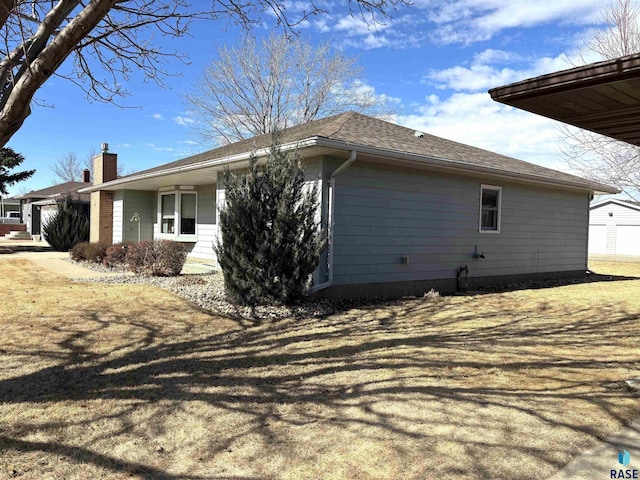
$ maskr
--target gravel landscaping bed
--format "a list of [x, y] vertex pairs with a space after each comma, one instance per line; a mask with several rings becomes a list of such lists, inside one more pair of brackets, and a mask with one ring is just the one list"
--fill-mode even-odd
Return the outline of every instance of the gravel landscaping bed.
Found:
[[[344, 300], [325, 300], [310, 297], [297, 306], [258, 306], [254, 311], [249, 307], [235, 305], [226, 299], [223, 276], [220, 271], [208, 274], [193, 274], [174, 277], [153, 277], [127, 274], [90, 279], [85, 278], [75, 279], [75, 281], [116, 284], [146, 284], [166, 289], [196, 304], [206, 310], [235, 318], [250, 319], [274, 319], [294, 317], [322, 317], [347, 309], [364, 305], [390, 305], [407, 300], [408, 298], [393, 300], [372, 299]], [[616, 277], [591, 273], [584, 277], [576, 278], [559, 278], [490, 286], [462, 294], [469, 295], [529, 289], [547, 288], [584, 283], [610, 281], [616, 279]], [[114, 272], [114, 270], [92, 262], [75, 262], [69, 258], [70, 262], [95, 271], [106, 272]], [[425, 293], [425, 297], [438, 298], [440, 293], [433, 291]]]
[[[353, 306], [363, 302], [347, 301], [332, 301], [309, 298], [300, 305], [288, 307], [282, 306], [259, 306], [252, 312], [251, 308], [236, 305], [227, 301], [224, 290], [224, 280], [221, 271], [209, 274], [196, 275], [198, 274], [183, 275], [176, 277], [153, 277], [130, 274], [88, 279], [80, 278], [74, 280], [80, 282], [86, 282], [116, 284], [145, 284], [166, 289], [196, 304], [204, 309], [227, 316], [246, 319], [273, 319], [295, 317], [322, 317], [333, 313], [348, 306]], [[70, 260], [70, 262], [95, 271], [106, 272], [115, 272], [110, 269], [99, 264], [88, 262], [77, 262]]]

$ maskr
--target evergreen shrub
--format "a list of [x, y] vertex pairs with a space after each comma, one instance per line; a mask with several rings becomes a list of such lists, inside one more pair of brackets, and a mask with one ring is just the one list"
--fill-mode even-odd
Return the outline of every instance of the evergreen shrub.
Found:
[[46, 240], [53, 249], [57, 251], [68, 251], [78, 243], [87, 241], [89, 238], [89, 219], [87, 215], [82, 212], [81, 204], [68, 197], [66, 197], [57, 202], [57, 210], [49, 220], [43, 226], [43, 232]]
[[318, 193], [316, 181], [310, 189], [305, 183], [305, 175], [298, 155], [285, 155], [274, 141], [265, 165], [260, 167], [255, 157], [250, 160], [249, 172], [236, 174], [227, 169], [224, 174], [225, 198], [226, 204], [220, 213], [220, 229], [222, 242], [215, 247], [224, 277], [226, 294], [231, 301], [248, 306], [263, 304], [295, 304], [301, 300], [309, 283], [311, 274], [318, 265], [320, 254], [326, 242], [316, 219], [318, 207]]

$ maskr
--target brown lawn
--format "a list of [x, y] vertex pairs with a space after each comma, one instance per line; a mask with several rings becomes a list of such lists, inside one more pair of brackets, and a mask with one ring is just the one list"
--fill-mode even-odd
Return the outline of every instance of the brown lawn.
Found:
[[[0, 478], [50, 479], [338, 479], [547, 478], [578, 453], [640, 414], [639, 397], [625, 389], [622, 380], [639, 374], [640, 280], [616, 280], [535, 290], [415, 300], [355, 309], [323, 319], [292, 319], [250, 325], [206, 313], [169, 293], [149, 287], [76, 284], [40, 270], [25, 260], [0, 260], [0, 289], [3, 293], [0, 320]], [[640, 264], [592, 264], [598, 272], [640, 277]]]

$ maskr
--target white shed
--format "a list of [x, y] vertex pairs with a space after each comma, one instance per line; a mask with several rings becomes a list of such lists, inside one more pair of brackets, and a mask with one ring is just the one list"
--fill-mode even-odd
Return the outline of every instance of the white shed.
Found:
[[588, 250], [590, 254], [640, 255], [640, 203], [611, 199], [607, 199], [595, 203], [590, 206]]

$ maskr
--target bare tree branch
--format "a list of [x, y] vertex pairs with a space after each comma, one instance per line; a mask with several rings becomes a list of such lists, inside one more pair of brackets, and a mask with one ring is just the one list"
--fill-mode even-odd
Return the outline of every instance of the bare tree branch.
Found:
[[55, 163], [53, 163], [51, 167], [54, 177], [54, 183], [61, 183], [82, 181], [82, 166], [75, 152], [70, 152], [65, 155], [57, 159]]
[[283, 34], [273, 34], [260, 42], [248, 35], [239, 46], [223, 46], [217, 50], [217, 58], [206, 68], [202, 77], [191, 93], [185, 95], [186, 102], [199, 120], [195, 128], [204, 139], [220, 143], [228, 143], [252, 136], [283, 129], [287, 127], [350, 110], [380, 115], [389, 115], [388, 107], [385, 97], [377, 96], [358, 79], [362, 72], [356, 58], [348, 57], [330, 48], [329, 44], [314, 46], [298, 37], [290, 38]]
[[[38, 89], [53, 75], [67, 58], [73, 58], [70, 71], [60, 72], [59, 76], [73, 82], [82, 88], [90, 99], [109, 102], [127, 93], [122, 85], [135, 70], [162, 85], [162, 78], [172, 73], [164, 69], [168, 60], [177, 59], [187, 61], [186, 55], [176, 51], [166, 51], [153, 43], [153, 37], [156, 33], [177, 38], [187, 34], [191, 19], [226, 19], [248, 30], [268, 16], [282, 26], [286, 34], [295, 34], [297, 26], [312, 16], [326, 12], [312, 0], [292, 4], [284, 0], [216, 0], [190, 3], [186, 0], [0, 0], [0, 148], [4, 145], [21, 126], [30, 113], [30, 106]], [[349, 0], [348, 6], [351, 13], [360, 15], [368, 22], [374, 24], [383, 21], [400, 5], [409, 5], [408, 0]]]
[[[69, 152], [56, 160], [51, 167], [54, 183], [77, 182], [81, 182], [83, 178], [83, 170], [89, 170], [91, 181], [93, 178], [93, 159], [97, 154], [96, 150], [91, 150], [86, 156], [84, 161], [80, 160], [75, 152]], [[125, 167], [123, 163], [118, 163], [117, 170], [117, 177], [124, 176]]]

